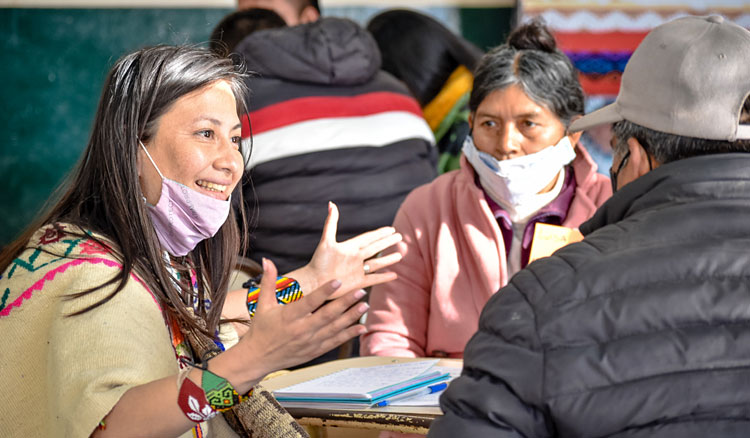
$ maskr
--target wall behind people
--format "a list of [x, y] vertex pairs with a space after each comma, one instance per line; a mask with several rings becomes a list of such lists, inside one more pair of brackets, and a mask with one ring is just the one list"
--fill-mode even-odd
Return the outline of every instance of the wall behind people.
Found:
[[[73, 2], [57, 2], [66, 9], [38, 8], [11, 8], [2, 6], [35, 5], [41, 2], [23, 1], [8, 2], [0, 0], [0, 26], [4, 31], [4, 37], [0, 43], [0, 109], [4, 110], [0, 125], [6, 134], [0, 145], [0, 173], [4, 179], [4, 186], [0, 193], [0, 247], [6, 245], [35, 215], [58, 184], [72, 168], [86, 143], [100, 88], [107, 70], [122, 54], [146, 45], [160, 44], [207, 43], [212, 28], [233, 8], [218, 6], [210, 1], [182, 2], [205, 7], [185, 8], [94, 9], [69, 7]], [[512, 9], [483, 9], [484, 14], [477, 13], [477, 8], [419, 7], [457, 32], [467, 32], [470, 40], [483, 47], [488, 47], [502, 40], [509, 26]], [[363, 24], [373, 15], [387, 7], [353, 6], [327, 6], [325, 0], [321, 4], [323, 16], [344, 16]], [[111, 2], [90, 0], [85, 4], [106, 5]], [[483, 40], [488, 35], [495, 36], [498, 41]]]

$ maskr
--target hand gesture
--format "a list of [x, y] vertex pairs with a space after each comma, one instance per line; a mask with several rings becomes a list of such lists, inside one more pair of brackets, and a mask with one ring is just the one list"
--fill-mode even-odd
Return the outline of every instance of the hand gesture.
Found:
[[261, 367], [264, 375], [270, 372], [300, 364], [319, 356], [348, 340], [365, 332], [364, 326], [354, 323], [369, 309], [366, 303], [354, 304], [364, 296], [364, 291], [358, 290], [348, 293], [322, 306], [341, 286], [341, 282], [337, 280], [330, 281], [298, 301], [283, 306], [277, 303], [275, 292], [276, 267], [271, 261], [263, 259], [264, 274], [261, 283], [256, 312], [247, 334], [242, 337], [236, 348], [243, 349], [252, 358], [256, 366]]
[[401, 260], [400, 253], [394, 253], [381, 257], [374, 257], [385, 249], [401, 241], [402, 237], [393, 227], [384, 227], [364, 233], [342, 242], [336, 242], [337, 226], [339, 214], [335, 203], [329, 202], [329, 209], [320, 242], [317, 247], [309, 264], [301, 269], [306, 270], [306, 274], [316, 279], [315, 284], [322, 284], [335, 278], [342, 282], [338, 295], [354, 289], [360, 289], [396, 279], [396, 274], [390, 272], [382, 273], [376, 272]]

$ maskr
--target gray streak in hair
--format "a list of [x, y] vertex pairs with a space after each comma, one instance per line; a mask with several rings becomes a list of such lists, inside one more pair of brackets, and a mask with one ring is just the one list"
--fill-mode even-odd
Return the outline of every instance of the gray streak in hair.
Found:
[[614, 150], [615, 154], [622, 155], [627, 148], [627, 140], [632, 137], [636, 139], [649, 153], [657, 162], [663, 164], [691, 157], [711, 154], [741, 152], [745, 153], [750, 152], [750, 140], [740, 140], [732, 142], [720, 140], [712, 140], [676, 135], [650, 129], [626, 120], [613, 123], [613, 133], [616, 140]]

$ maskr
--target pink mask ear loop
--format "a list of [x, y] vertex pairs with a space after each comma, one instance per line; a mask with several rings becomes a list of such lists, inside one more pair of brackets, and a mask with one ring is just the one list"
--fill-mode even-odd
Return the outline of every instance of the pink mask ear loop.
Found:
[[162, 179], [163, 181], [164, 177], [163, 174], [162, 174], [152, 158], [143, 144], [140, 139], [138, 141], [141, 147], [142, 147], [148, 158]]

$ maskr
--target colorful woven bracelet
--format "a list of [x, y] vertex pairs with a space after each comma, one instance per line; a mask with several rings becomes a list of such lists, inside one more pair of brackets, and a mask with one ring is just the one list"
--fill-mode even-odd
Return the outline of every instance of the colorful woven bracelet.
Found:
[[203, 368], [202, 383], [200, 387], [188, 378], [179, 379], [180, 383], [178, 398], [178, 405], [187, 418], [196, 423], [206, 421], [248, 399], [253, 393], [253, 388], [244, 396], [238, 394], [227, 380]]
[[[278, 277], [276, 281], [276, 297], [278, 303], [284, 305], [298, 300], [303, 297], [303, 293], [297, 281], [292, 278], [286, 277]], [[254, 281], [249, 289], [247, 297], [247, 304], [250, 317], [254, 316], [257, 306], [257, 301], [260, 289], [260, 286]]]
[[202, 376], [202, 387], [205, 397], [209, 404], [215, 411], [220, 412], [226, 411], [248, 399], [252, 392], [252, 388], [247, 395], [239, 395], [230, 383], [225, 379], [205, 369], [204, 368]]
[[193, 382], [189, 378], [185, 378], [181, 383], [178, 395], [178, 405], [187, 418], [196, 423], [206, 421], [219, 413], [210, 405], [207, 399], [204, 390]]

